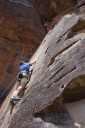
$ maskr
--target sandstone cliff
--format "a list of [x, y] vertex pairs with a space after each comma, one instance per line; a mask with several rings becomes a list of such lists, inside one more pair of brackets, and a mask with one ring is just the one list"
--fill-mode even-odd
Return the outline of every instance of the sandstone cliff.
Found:
[[[22, 99], [18, 105], [15, 108], [12, 115], [9, 114], [8, 107], [10, 96], [13, 91], [11, 92], [5, 101], [0, 111], [0, 122], [1, 128], [73, 128], [80, 127], [84, 128], [85, 126], [85, 115], [84, 118], [81, 112], [79, 113], [80, 115], [75, 116], [77, 122], [76, 124], [75, 120], [70, 113], [69, 115], [69, 102], [80, 100], [85, 98], [85, 84], [84, 86], [85, 80], [85, 7], [85, 2], [82, 2], [81, 6], [78, 6], [77, 11], [77, 16], [74, 12], [75, 12], [75, 9], [68, 13], [66, 12], [67, 15], [60, 17], [60, 15], [55, 17], [51, 23], [54, 27], [48, 32], [37, 52], [32, 59], [33, 60], [37, 60], [36, 64], [35, 64], [32, 76], [27, 89]], [[71, 110], [76, 105], [70, 104], [71, 106]], [[68, 106], [62, 106], [68, 102]], [[78, 103], [82, 103], [78, 101], [77, 105], [78, 107]], [[38, 57], [35, 56], [37, 55]]]

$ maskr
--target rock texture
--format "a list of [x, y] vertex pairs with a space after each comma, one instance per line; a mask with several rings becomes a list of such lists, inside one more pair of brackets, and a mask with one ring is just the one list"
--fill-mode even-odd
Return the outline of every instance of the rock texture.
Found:
[[43, 21], [46, 20], [47, 21], [51, 21], [51, 19], [55, 17], [57, 15], [64, 11], [75, 4], [77, 4], [77, 0], [73, 1], [75, 0], [37, 0], [33, 1], [35, 0], [30, 0], [33, 4], [38, 12], [40, 16]]
[[46, 30], [48, 31], [53, 28], [56, 23], [60, 20], [62, 16], [68, 14], [68, 13], [72, 14], [74, 12], [78, 14], [81, 14], [79, 13], [85, 12], [85, 1], [83, 0], [74, 0], [76, 1], [72, 0], [34, 0], [36, 1], [32, 0], [27, 0], [29, 1], [33, 4], [37, 11]]
[[[0, 0], [0, 38], [0, 96], [2, 93], [6, 88], [11, 83], [18, 71], [18, 67], [20, 60], [24, 60], [28, 61], [33, 54], [36, 49], [37, 48], [44, 37], [45, 35], [45, 31], [42, 25], [39, 17], [33, 6], [28, 2], [23, 1], [13, 1], [9, 0], [5, 1], [5, 0], [2, 1]], [[8, 93], [11, 88], [9, 88], [7, 92], [4, 94]], [[4, 97], [2, 97], [1, 99], [0, 97], [0, 101], [3, 100]], [[11, 87], [13, 87], [12, 85]]]
[[[78, 13], [81, 15], [81, 13], [85, 11], [85, 1], [83, 0], [75, 0], [77, 1], [71, 0], [59, 0], [61, 1], [55, 0], [49, 0], [44, 1], [40, 0], [15, 0], [1, 0], [0, 3], [0, 18], [1, 16], [0, 23], [0, 43], [1, 41], [0, 50], [0, 80], [1, 78], [0, 85], [0, 94], [2, 94], [2, 93], [11, 82], [17, 73], [18, 71], [17, 66], [18, 68], [19, 62], [20, 60], [24, 60], [28, 61], [29, 59], [33, 54], [36, 49], [37, 48], [44, 37], [46, 33], [45, 32], [44, 27], [48, 32], [48, 30], [52, 29], [62, 16], [63, 15], [74, 12]], [[53, 21], [51, 23], [47, 21], [51, 21], [51, 20]], [[42, 20], [42, 24], [43, 22], [44, 28], [41, 23]], [[11, 88], [5, 94], [9, 92]], [[82, 14], [83, 17], [85, 15], [83, 14]], [[53, 18], [55, 19], [52, 20], [52, 18]], [[56, 16], [55, 18], [53, 17]], [[70, 6], [70, 10], [69, 8]], [[37, 9], [37, 13], [36, 11]], [[39, 13], [39, 17], [38, 15]], [[3, 67], [3, 71], [2, 69]]]
[[[56, 23], [59, 23], [57, 22], [61, 19], [62, 15], [65, 15], [69, 13], [70, 14], [72, 14], [74, 11], [77, 15], [78, 13], [81, 17], [85, 15], [83, 12], [85, 12], [85, 1], [83, 0], [78, 0], [80, 1], [76, 1], [78, 2], [72, 5], [73, 6], [69, 6], [71, 7], [67, 9], [59, 14], [60, 15], [55, 16], [55, 19], [54, 17], [52, 21], [49, 25], [48, 27], [47, 25], [47, 28], [48, 30], [54, 27]], [[83, 13], [83, 14], [82, 15], [82, 13]]]
[[[69, 14], [62, 17], [59, 23], [55, 25], [55, 26], [52, 30], [48, 32], [47, 36], [44, 39], [40, 47], [41, 52], [39, 51], [40, 53], [38, 57], [37, 61], [34, 67], [33, 74], [30, 81], [28, 86], [29, 86], [25, 93], [25, 94], [18, 107], [11, 116], [12, 118], [9, 117], [9, 113], [5, 113], [7, 114], [5, 119], [3, 120], [1, 117], [1, 128], [29, 128], [49, 128], [51, 127], [56, 128], [56, 127], [60, 128], [67, 127], [71, 128], [75, 128], [74, 122], [73, 121], [66, 110], [62, 108], [64, 102], [79, 100], [82, 98], [85, 98], [85, 92], [84, 94], [85, 87], [84, 82], [85, 84], [85, 17], [81, 18], [81, 17], [73, 13], [72, 15]], [[56, 111], [61, 111], [59, 112]]]
[[[34, 67], [33, 73], [27, 89], [24, 96], [20, 102], [15, 108], [12, 115], [9, 115], [9, 104], [10, 96], [14, 89], [10, 93], [1, 108], [0, 113], [0, 128], [57, 128], [74, 128], [77, 126], [81, 126], [75, 122], [77, 117], [82, 128], [85, 128], [85, 123], [81, 121], [82, 116], [77, 116], [77, 114], [73, 115], [71, 110], [69, 110], [69, 105], [64, 108], [63, 103], [67, 103], [85, 98], [85, 84], [84, 86], [85, 80], [85, 12], [85, 0], [78, 1], [80, 0], [75, 1], [75, 5], [69, 9], [67, 8], [73, 4], [74, 4], [74, 0], [68, 0], [67, 3], [69, 4], [65, 4], [66, 0], [60, 0], [58, 5], [62, 3], [65, 5], [67, 10], [59, 15], [55, 17], [51, 23], [51, 27], [55, 26], [48, 33], [44, 39], [38, 51], [39, 57], [38, 55], [37, 61]], [[27, 60], [23, 55], [28, 55], [28, 47], [26, 50], [28, 43], [31, 48], [31, 43], [35, 44], [38, 40], [38, 44], [44, 36], [41, 30], [45, 33], [40, 21], [38, 26], [37, 18], [36, 20], [37, 26], [35, 29], [34, 30], [30, 24], [29, 27], [30, 31], [29, 36], [31, 33], [33, 38], [30, 38], [27, 35], [24, 39], [23, 36], [18, 35], [18, 41], [17, 36], [10, 38], [11, 32], [8, 36], [8, 30], [5, 37], [1, 36], [1, 40], [2, 44], [1, 51], [3, 52], [3, 56], [7, 55], [10, 59], [9, 60], [15, 64], [19, 64], [16, 60], [16, 51], [18, 51], [20, 56], [17, 60], [23, 58]], [[16, 7], [15, 5], [21, 8], [17, 8], [14, 12], [7, 10], [4, 14], [6, 18], [8, 12], [15, 14], [14, 17], [18, 16], [17, 10], [21, 9], [19, 13], [20, 18], [25, 16], [25, 20], [28, 21], [27, 18], [29, 12], [28, 5], [29, 1], [25, 0], [18, 0], [14, 4], [15, 0], [10, 0], [12, 3], [8, 1], [0, 2], [4, 5], [12, 5], [13, 11]], [[53, 15], [47, 11], [48, 17], [49, 18], [45, 19], [46, 9], [41, 18], [49, 21], [50, 20], [49, 15], [52, 19]], [[36, 0], [36, 8], [42, 4], [49, 1], [40, 1]], [[32, 8], [35, 13], [29, 14], [29, 15], [34, 16], [36, 13], [36, 17], [39, 18], [34, 8]], [[24, 31], [27, 32], [24, 26], [20, 31], [24, 36]], [[33, 23], [31, 19], [30, 22], [25, 22], [23, 23], [35, 24], [34, 20], [35, 18], [33, 17]], [[5, 62], [9, 65], [8, 59], [1, 57]], [[25, 14], [22, 9], [24, 6], [26, 7], [26, 16]], [[59, 12], [63, 12], [64, 8], [57, 7], [60, 9]], [[12, 67], [9, 66], [7, 71], [11, 72]], [[50, 12], [52, 12], [50, 6], [50, 0], [48, 6]], [[36, 31], [41, 33], [35, 36], [34, 35]], [[12, 77], [10, 72], [8, 79]], [[78, 15], [71, 12], [76, 12], [76, 10]], [[6, 45], [6, 51], [3, 47]], [[33, 58], [36, 59], [36, 53]], [[61, 16], [66, 13], [68, 15]], [[15, 31], [12, 31], [15, 33], [12, 35], [16, 35]], [[56, 4], [53, 4], [54, 9]], [[21, 10], [23, 15], [20, 14]], [[5, 35], [2, 32], [1, 35]], [[14, 42], [13, 39], [17, 39]], [[16, 72], [13, 69], [12, 72]], [[56, 1], [51, 1], [52, 2], [57, 2]], [[41, 9], [41, 11], [44, 10], [45, 9]], [[68, 14], [68, 12], [73, 14]], [[8, 46], [5, 44], [10, 44]], [[15, 47], [15, 43], [16, 45], [18, 47]], [[5, 68], [5, 64], [3, 62], [4, 66]], [[11, 50], [8, 48], [11, 47]], [[68, 114], [71, 113], [71, 116]], [[34, 4], [34, 2], [30, 0]], [[42, 14], [40, 11], [40, 15]], [[39, 27], [37, 31], [37, 27]], [[31, 31], [31, 27], [33, 31]], [[6, 71], [4, 68], [4, 72]], [[28, 29], [27, 25], [25, 24]], [[73, 104], [76, 105], [76, 103]], [[17, 22], [17, 17], [16, 20]], [[12, 29], [15, 30], [17, 29]]]
[[[67, 15], [63, 17], [60, 21], [54, 28], [50, 33], [49, 32], [46, 38], [48, 39], [44, 39], [42, 49], [43, 49], [38, 59], [34, 70], [34, 74], [32, 77], [33, 80], [31, 84], [33, 84], [32, 89], [36, 91], [34, 92], [38, 92], [38, 95], [37, 100], [35, 106], [34, 112], [35, 114], [49, 112], [57, 109], [61, 107], [62, 103], [62, 96], [65, 91], [65, 90], [72, 91], [72, 93], [74, 89], [74, 96], [77, 96], [76, 92], [79, 96], [77, 97], [80, 97], [80, 92], [83, 94], [84, 81], [83, 83], [85, 71], [84, 69], [85, 57], [84, 59], [85, 53], [85, 20], [74, 14], [70, 15]], [[64, 97], [67, 101], [68, 95]], [[78, 79], [80, 82], [77, 83]], [[76, 85], [75, 82], [72, 82], [72, 81], [76, 81]], [[81, 84], [81, 81], [82, 81], [83, 84]], [[73, 100], [72, 94], [71, 96], [69, 96], [72, 97]], [[81, 79], [82, 77], [82, 80], [80, 80]], [[70, 87], [69, 85], [70, 83]], [[33, 87], [34, 85], [34, 89]]]

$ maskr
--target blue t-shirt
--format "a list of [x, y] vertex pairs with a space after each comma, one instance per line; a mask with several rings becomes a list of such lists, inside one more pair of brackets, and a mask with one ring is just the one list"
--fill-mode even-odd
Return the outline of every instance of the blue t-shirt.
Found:
[[30, 67], [31, 66], [33, 65], [30, 63], [23, 63], [19, 68], [20, 71], [27, 71], [25, 72], [29, 73]]

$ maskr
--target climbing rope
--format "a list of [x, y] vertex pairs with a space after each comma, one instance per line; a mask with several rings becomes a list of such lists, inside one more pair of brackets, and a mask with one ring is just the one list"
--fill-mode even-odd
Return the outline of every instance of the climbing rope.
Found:
[[6, 92], [13, 83], [15, 81], [16, 77], [15, 77], [6, 89], [4, 92], [3, 90], [3, 92], [0, 96], [0, 100]]

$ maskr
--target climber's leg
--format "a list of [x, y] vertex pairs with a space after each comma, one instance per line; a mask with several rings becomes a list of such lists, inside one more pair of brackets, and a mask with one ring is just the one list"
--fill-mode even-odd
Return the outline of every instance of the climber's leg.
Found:
[[10, 114], [12, 114], [15, 104], [14, 105], [12, 98], [10, 101]]
[[22, 78], [21, 81], [22, 90], [23, 88], [24, 90], [28, 82], [28, 79], [27, 78]]
[[16, 89], [21, 85], [21, 81], [17, 80], [15, 85]]
[[27, 78], [23, 78], [22, 77], [21, 82], [20, 88], [21, 87], [19, 90], [17, 95], [20, 97], [23, 97], [26, 87], [27, 83], [28, 83], [28, 79]]

